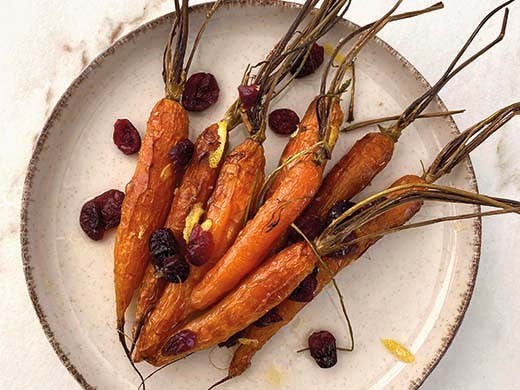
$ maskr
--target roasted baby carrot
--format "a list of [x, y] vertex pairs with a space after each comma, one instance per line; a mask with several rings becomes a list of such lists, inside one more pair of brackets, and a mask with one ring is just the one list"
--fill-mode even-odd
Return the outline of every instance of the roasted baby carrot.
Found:
[[508, 11], [506, 11], [499, 37], [460, 65], [456, 67], [459, 61], [487, 21], [495, 14], [511, 2], [507, 2], [495, 9], [484, 18], [458, 53], [438, 82], [408, 107], [394, 124], [386, 128], [380, 127], [380, 132], [370, 132], [358, 141], [354, 145], [331, 170], [325, 178], [315, 198], [299, 218], [296, 223], [310, 239], [316, 236], [316, 226], [323, 226], [325, 217], [332, 205], [338, 201], [350, 199], [370, 184], [374, 177], [385, 168], [392, 158], [394, 151], [394, 146], [404, 129], [418, 117], [448, 81], [476, 59], [502, 40], [506, 30]]
[[[443, 148], [429, 168], [421, 177], [414, 175], [406, 175], [395, 181], [390, 187], [395, 187], [407, 184], [417, 184], [432, 183], [447, 174], [483, 142], [503, 126], [516, 115], [520, 114], [520, 103], [515, 103], [498, 111], [489, 117], [469, 128]], [[318, 282], [314, 295], [318, 294], [332, 279], [337, 273], [357, 259], [380, 238], [381, 233], [403, 225], [417, 213], [421, 206], [421, 202], [413, 202], [399, 206], [376, 218], [359, 228], [355, 233], [351, 240], [366, 237], [354, 245], [343, 258], [324, 258], [327, 269], [320, 267], [316, 276]], [[258, 342], [240, 345], [235, 352], [229, 367], [228, 378], [236, 377], [241, 374], [248, 368], [255, 353], [280, 329], [288, 323], [306, 306], [308, 302], [298, 302], [288, 299], [280, 304], [277, 308], [281, 321], [262, 327], [252, 325], [247, 328], [242, 337], [255, 340]]]
[[391, 15], [401, 2], [399, 1], [383, 18], [360, 37], [338, 68], [328, 94], [316, 98], [311, 104], [298, 128], [296, 135], [290, 140], [287, 147], [291, 152], [290, 157], [286, 160], [273, 184], [274, 190], [239, 234], [234, 244], [194, 289], [191, 295], [192, 305], [199, 310], [205, 309], [214, 303], [232, 289], [236, 287], [240, 280], [262, 262], [278, 239], [309, 203], [320, 185], [326, 160], [337, 139], [338, 129], [343, 120], [339, 99], [345, 88], [342, 83], [347, 67], [368, 40], [372, 37], [389, 22]]

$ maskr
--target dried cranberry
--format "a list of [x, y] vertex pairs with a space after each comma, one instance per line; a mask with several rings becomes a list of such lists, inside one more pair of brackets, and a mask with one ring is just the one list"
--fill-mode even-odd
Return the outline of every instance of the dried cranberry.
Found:
[[216, 103], [219, 96], [219, 86], [214, 76], [209, 73], [200, 72], [191, 75], [188, 79], [185, 85], [182, 97], [182, 105], [186, 110], [199, 112], [204, 110]]
[[178, 254], [170, 256], [162, 260], [162, 266], [160, 269], [163, 278], [169, 282], [174, 283], [181, 283], [185, 282], [189, 275], [190, 271], [190, 266], [182, 256]]
[[267, 312], [264, 316], [263, 316], [256, 321], [254, 323], [255, 326], [260, 328], [268, 326], [274, 323], [281, 322], [283, 319], [279, 313], [276, 307]]
[[337, 358], [336, 341], [334, 336], [330, 332], [326, 331], [320, 331], [318, 332], [314, 332], [308, 339], [308, 344], [310, 351], [311, 356], [312, 356], [320, 368], [330, 368], [334, 366], [337, 362]]
[[114, 125], [113, 140], [114, 143], [124, 154], [129, 155], [133, 154], [139, 151], [141, 146], [141, 138], [139, 133], [132, 123], [127, 119], [117, 119]]
[[161, 269], [163, 266], [163, 260], [178, 253], [178, 245], [176, 241], [172, 231], [167, 228], [160, 228], [153, 232], [149, 240], [149, 250], [153, 258], [154, 264], [157, 269]]
[[206, 263], [213, 250], [214, 245], [213, 238], [211, 233], [202, 229], [201, 225], [196, 225], [193, 229], [191, 233], [189, 242], [187, 246], [187, 253], [190, 263], [196, 266], [200, 266]]
[[297, 59], [296, 63], [292, 66], [291, 71], [292, 75], [296, 75], [295, 78], [301, 78], [305, 76], [309, 75], [315, 72], [324, 61], [324, 47], [314, 43], [302, 67], [301, 63], [305, 56], [307, 52], [304, 52], [301, 57]]
[[[357, 244], [353, 244], [351, 245], [347, 245], [340, 249], [330, 254], [329, 257], [340, 258], [346, 257], [350, 254], [357, 248]], [[346, 243], [356, 238], [356, 236], [354, 232], [351, 233], [345, 237], [344, 242]]]
[[259, 86], [255, 84], [250, 85], [242, 85], [238, 86], [239, 98], [243, 108], [247, 110], [254, 106], [258, 98], [259, 92]]
[[162, 353], [167, 356], [172, 355], [177, 355], [188, 351], [194, 348], [196, 344], [196, 334], [192, 331], [187, 329], [179, 332], [169, 339], [162, 349]]
[[304, 279], [299, 285], [291, 294], [288, 299], [299, 302], [310, 302], [314, 297], [314, 293], [318, 285], [318, 280], [317, 282], [316, 274], [313, 272]]
[[121, 217], [121, 209], [125, 194], [118, 190], [111, 189], [85, 203], [80, 213], [80, 225], [84, 232], [93, 240], [100, 240], [103, 236], [105, 231], [118, 225]]
[[82, 229], [91, 239], [95, 240], [99, 240], [103, 237], [105, 230], [105, 225], [102, 220], [101, 210], [97, 203], [93, 200], [92, 200], [85, 203], [82, 208], [80, 214], [80, 225]]
[[170, 159], [172, 160], [175, 167], [183, 167], [187, 166], [191, 159], [193, 155], [195, 147], [192, 141], [188, 139], [184, 139], [179, 142], [170, 150], [169, 155]]
[[355, 203], [347, 200], [343, 200], [336, 202], [329, 211], [327, 215], [327, 220], [326, 224], [328, 225], [330, 224], [336, 219], [342, 215], [342, 214], [355, 205]]
[[243, 337], [245, 334], [245, 330], [242, 330], [238, 332], [229, 337], [227, 340], [218, 344], [219, 347], [225, 347], [230, 348], [237, 344], [239, 339]]
[[268, 119], [270, 128], [277, 134], [288, 135], [296, 131], [298, 125], [300, 120], [296, 112], [292, 110], [288, 109], [278, 109], [271, 112]]
[[120, 222], [121, 216], [121, 209], [125, 194], [118, 190], [109, 190], [95, 198], [94, 201], [100, 206], [101, 210], [102, 219], [106, 226], [105, 229], [109, 229], [118, 226]]
[[[311, 240], [315, 239], [321, 233], [325, 227], [318, 215], [305, 213], [300, 216], [296, 221], [296, 225], [307, 238]], [[303, 239], [299, 232], [292, 228], [290, 228], [289, 233], [289, 238], [294, 242], [300, 241]]]

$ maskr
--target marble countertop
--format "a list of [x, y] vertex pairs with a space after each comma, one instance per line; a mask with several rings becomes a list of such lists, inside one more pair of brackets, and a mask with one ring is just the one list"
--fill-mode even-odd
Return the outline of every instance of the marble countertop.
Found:
[[[3, 0], [4, 18], [0, 27], [2, 39], [0, 46], [0, 134], [3, 150], [0, 156], [0, 169], [3, 179], [0, 185], [0, 284], [2, 288], [0, 303], [0, 364], [4, 373], [0, 378], [0, 388], [19, 389], [75, 389], [79, 387], [58, 359], [44, 335], [29, 299], [23, 275], [19, 241], [19, 218], [22, 188], [26, 166], [39, 133], [54, 104], [72, 80], [90, 60], [119, 37], [142, 23], [168, 12], [172, 5], [167, 0], [135, 0], [127, 2], [112, 0], [70, 1], [46, 0], [19, 0], [15, 2]], [[520, 312], [517, 307], [520, 296], [520, 242], [515, 234], [520, 228], [520, 219], [515, 216], [484, 220], [481, 264], [474, 296], [461, 328], [445, 357], [424, 385], [424, 389], [517, 389], [520, 377]], [[497, 109], [520, 98], [520, 5], [512, 4], [510, 29], [503, 43], [484, 59], [475, 64], [445, 88], [441, 95], [449, 108], [467, 108], [466, 113], [455, 118], [459, 127], [464, 128]], [[415, 34], [403, 34], [403, 27], [388, 26], [380, 36], [406, 57], [431, 81], [436, 79], [443, 70], [437, 61], [449, 59], [482, 16], [499, 2], [495, 0], [445, 0], [447, 17], [439, 24], [423, 25], [420, 19], [404, 22]], [[517, 169], [520, 135], [515, 131], [520, 125], [520, 119], [516, 119], [472, 156], [481, 192], [520, 199], [520, 174]], [[391, 0], [354, 1], [348, 17], [356, 23], [364, 23], [385, 12]], [[414, 0], [412, 6], [417, 7], [433, 2]], [[496, 25], [485, 32], [491, 37], [496, 31]]]

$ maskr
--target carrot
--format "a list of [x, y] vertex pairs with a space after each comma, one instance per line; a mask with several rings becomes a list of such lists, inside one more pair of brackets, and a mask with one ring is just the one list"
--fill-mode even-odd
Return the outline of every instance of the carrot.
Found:
[[179, 337], [174, 336], [166, 343], [156, 361], [151, 362], [155, 365], [161, 365], [171, 360], [179, 358], [196, 351], [210, 347], [228, 338], [239, 330], [253, 322], [279, 303], [281, 297], [288, 296], [314, 267], [316, 260], [311, 249], [306, 244], [297, 243], [270, 259], [244, 281], [239, 288], [225, 298], [216, 306], [186, 325], [177, 333], [182, 335], [189, 331], [194, 337], [194, 347], [187, 351], [176, 353], [176, 343]]
[[507, 2], [495, 9], [482, 20], [465, 44], [455, 57], [444, 74], [437, 83], [411, 104], [403, 113], [394, 124], [386, 128], [380, 127], [380, 132], [370, 132], [358, 141], [354, 145], [331, 170], [325, 178], [321, 187], [313, 201], [299, 218], [296, 223], [308, 237], [315, 238], [315, 226], [323, 225], [328, 210], [338, 201], [352, 198], [370, 184], [374, 177], [384, 169], [390, 161], [394, 153], [395, 145], [404, 129], [417, 118], [449, 80], [471, 63], [501, 41], [505, 33], [507, 21], [507, 10], [504, 17], [502, 28], [498, 37], [484, 48], [457, 67], [455, 67], [481, 29], [492, 16], [511, 2]]
[[[265, 139], [265, 116], [275, 87], [290, 70], [294, 60], [307, 51], [305, 43], [309, 45], [337, 21], [336, 15], [346, 0], [326, 0], [322, 6], [328, 12], [319, 12], [307, 22], [306, 27], [290, 41], [299, 25], [312, 10], [315, 0], [309, 0], [302, 9], [286, 34], [269, 54], [252, 82], [257, 86], [258, 96], [252, 107], [246, 106], [237, 101], [227, 111], [224, 122], [228, 124], [228, 130], [240, 123], [239, 119], [243, 120], [251, 135], [234, 149], [224, 162], [220, 171], [214, 192], [208, 202], [208, 210], [204, 210], [207, 197], [201, 198], [201, 192], [195, 185], [201, 186], [201, 180], [188, 170], [184, 180], [193, 183], [190, 195], [182, 198], [190, 200], [198, 206], [199, 215], [205, 213], [204, 222], [198, 224], [196, 220], [188, 227], [188, 220], [183, 231], [184, 239], [190, 235], [186, 254], [192, 264], [188, 279], [181, 285], [173, 284], [166, 286], [156, 306], [151, 313], [149, 319], [144, 325], [138, 340], [134, 360], [138, 361], [144, 358], [151, 358], [171, 335], [177, 325], [195, 310], [187, 297], [193, 288], [220, 257], [224, 254], [235, 239], [247, 219], [249, 209], [263, 180], [265, 159], [262, 143]], [[185, 201], [181, 207], [173, 208], [169, 220], [178, 222], [178, 226], [168, 225], [179, 234], [186, 218], [185, 210], [189, 209], [189, 205]], [[242, 81], [246, 83], [251, 79], [249, 66]], [[173, 201], [175, 207], [176, 199], [182, 195], [182, 184]], [[282, 53], [286, 46], [289, 54]]]
[[[390, 187], [395, 187], [407, 184], [417, 184], [432, 183], [447, 174], [483, 142], [503, 126], [516, 115], [520, 115], [520, 103], [516, 103], [499, 110], [489, 117], [466, 130], [442, 149], [430, 167], [422, 177], [414, 175], [406, 175], [395, 181]], [[380, 233], [403, 225], [417, 213], [421, 206], [421, 202], [412, 202], [397, 207], [383, 214], [362, 226], [355, 232], [353, 239], [367, 237], [357, 243], [349, 253], [343, 258], [324, 258], [327, 270], [320, 266], [316, 277], [318, 282], [315, 292], [315, 297], [328, 284], [337, 273], [357, 259], [380, 238]], [[276, 308], [282, 320], [260, 328], [253, 325], [249, 326], [243, 334], [244, 338], [257, 340], [257, 342], [239, 346], [235, 352], [229, 367], [228, 378], [232, 378], [242, 374], [250, 365], [254, 355], [280, 329], [291, 321], [307, 304], [306, 302], [298, 302], [287, 299]], [[396, 193], [390, 196], [394, 197], [400, 194]]]
[[279, 238], [309, 203], [320, 185], [326, 160], [337, 139], [337, 131], [343, 120], [339, 99], [345, 88], [341, 83], [349, 64], [365, 44], [370, 39], [389, 22], [391, 15], [402, 1], [398, 1], [396, 5], [377, 23], [360, 37], [341, 64], [329, 89], [328, 95], [318, 97], [311, 103], [300, 124], [297, 133], [289, 142], [287, 147], [291, 152], [274, 183], [272, 192], [265, 202], [240, 233], [234, 244], [193, 290], [191, 297], [192, 304], [195, 309], [202, 310], [214, 303], [237, 285], [241, 279], [261, 263]]
[[148, 239], [152, 232], [163, 225], [172, 199], [172, 190], [176, 177], [176, 172], [167, 154], [174, 144], [187, 137], [189, 121], [187, 113], [177, 101], [166, 98], [159, 101], [152, 111], [140, 152], [135, 173], [126, 188], [126, 195], [122, 207], [121, 222], [117, 230], [114, 253], [114, 267], [117, 315], [118, 329], [124, 324], [124, 315], [135, 291], [142, 279], [147, 264], [149, 260], [148, 245]]

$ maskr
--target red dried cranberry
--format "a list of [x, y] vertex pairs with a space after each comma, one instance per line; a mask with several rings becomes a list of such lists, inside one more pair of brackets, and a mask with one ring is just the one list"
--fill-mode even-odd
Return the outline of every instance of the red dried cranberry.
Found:
[[169, 339], [162, 349], [162, 353], [167, 356], [176, 355], [186, 352], [194, 348], [196, 344], [196, 334], [192, 331], [187, 329], [179, 332]]
[[139, 151], [141, 146], [141, 138], [139, 133], [132, 123], [127, 119], [117, 119], [114, 125], [113, 140], [114, 143], [124, 154], [129, 155], [133, 154]]
[[118, 226], [120, 222], [121, 216], [121, 209], [125, 194], [118, 190], [109, 190], [94, 199], [101, 209], [102, 219], [106, 226], [105, 229], [109, 229]]
[[154, 262], [155, 267], [159, 270], [163, 267], [163, 260], [178, 253], [178, 245], [172, 231], [167, 228], [160, 228], [153, 232], [149, 240], [149, 250]]
[[308, 344], [310, 351], [311, 356], [312, 356], [320, 368], [330, 368], [334, 366], [337, 362], [337, 358], [336, 341], [334, 336], [330, 332], [326, 331], [320, 331], [318, 332], [314, 332], [308, 339]]
[[[340, 249], [330, 254], [329, 257], [340, 258], [346, 257], [350, 254], [357, 248], [357, 244], [353, 244], [351, 245], [347, 245]], [[346, 243], [356, 238], [356, 236], [354, 232], [351, 233], [345, 237], [344, 242]]]
[[250, 85], [240, 85], [238, 88], [239, 98], [243, 108], [247, 110], [254, 106], [258, 98], [259, 92], [259, 86], [255, 84]]
[[197, 224], [193, 229], [191, 233], [189, 242], [187, 246], [187, 253], [190, 263], [196, 266], [201, 266], [207, 262], [213, 250], [214, 246], [212, 234], [210, 232], [203, 230], [201, 226]]
[[314, 297], [314, 293], [318, 285], [318, 282], [315, 273], [313, 272], [304, 279], [299, 285], [291, 294], [288, 299], [299, 302], [310, 302]]
[[80, 214], [80, 225], [83, 231], [92, 239], [96, 241], [102, 239], [105, 231], [105, 225], [102, 220], [101, 210], [94, 200], [92, 200], [85, 203], [82, 208]]
[[343, 200], [336, 202], [329, 211], [327, 215], [327, 220], [326, 224], [328, 225], [330, 224], [336, 219], [342, 215], [342, 214], [355, 205], [355, 203], [348, 200]]
[[219, 95], [219, 86], [214, 76], [209, 73], [200, 72], [191, 75], [188, 79], [185, 85], [182, 97], [182, 105], [186, 110], [198, 112], [203, 111], [217, 102]]
[[80, 225], [84, 232], [93, 240], [100, 240], [103, 236], [105, 231], [118, 225], [121, 217], [121, 208], [125, 195], [121, 191], [112, 189], [107, 191], [85, 203], [80, 213]]
[[174, 283], [181, 283], [185, 282], [189, 275], [190, 271], [190, 266], [182, 256], [178, 254], [170, 256], [162, 260], [162, 266], [160, 269], [163, 278], [169, 282]]
[[[325, 227], [321, 220], [317, 215], [305, 213], [300, 216], [296, 221], [296, 225], [308, 239], [312, 240], [316, 238], [322, 232]], [[292, 228], [290, 228], [289, 233], [289, 238], [294, 242], [300, 241], [303, 239], [299, 232]]]
[[306, 53], [305, 51], [302, 55], [291, 68], [291, 74], [296, 75], [295, 78], [301, 78], [311, 74], [315, 72], [324, 61], [324, 47], [314, 43], [302, 67], [301, 62], [305, 57]]
[[264, 316], [263, 316], [256, 321], [254, 323], [255, 326], [260, 328], [268, 326], [274, 323], [281, 322], [283, 319], [279, 313], [276, 307], [267, 312]]
[[237, 344], [239, 339], [243, 337], [245, 334], [245, 330], [241, 330], [228, 338], [227, 340], [218, 344], [219, 347], [225, 347], [230, 348]]
[[298, 125], [300, 120], [296, 112], [292, 110], [288, 109], [278, 109], [271, 112], [268, 119], [270, 128], [277, 134], [288, 135], [296, 131]]
[[183, 139], [174, 146], [169, 152], [169, 156], [173, 163], [175, 167], [181, 168], [186, 167], [189, 163], [193, 155], [195, 147], [192, 141], [188, 139]]

